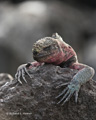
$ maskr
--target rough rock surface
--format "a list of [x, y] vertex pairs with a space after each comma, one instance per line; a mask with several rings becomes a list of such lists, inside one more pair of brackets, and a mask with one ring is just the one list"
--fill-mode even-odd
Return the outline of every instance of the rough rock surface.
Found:
[[14, 78], [9, 74], [5, 73], [1, 73], [0, 76], [0, 87], [1, 87], [7, 83], [7, 82], [11, 82]]
[[76, 74], [77, 71], [69, 69], [70, 68], [60, 68], [59, 66], [49, 65], [44, 65], [40, 67], [35, 67], [30, 70], [29, 72], [31, 73], [32, 77], [32, 79], [30, 79], [26, 74], [27, 84], [23, 82], [23, 85], [22, 85], [15, 80], [12, 81], [8, 83], [4, 86], [4, 85], [0, 87], [0, 120], [96, 120], [96, 83], [92, 81], [89, 82], [82, 86], [80, 91], [79, 94], [78, 102], [77, 105], [74, 101], [74, 96], [63, 106], [55, 104], [59, 101], [58, 100], [54, 98], [65, 88], [62, 88], [56, 89], [56, 86], [60, 84], [71, 80], [74, 74]]

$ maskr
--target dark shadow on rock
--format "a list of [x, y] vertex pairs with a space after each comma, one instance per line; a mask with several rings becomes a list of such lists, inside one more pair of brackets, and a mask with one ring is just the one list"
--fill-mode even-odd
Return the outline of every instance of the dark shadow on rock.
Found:
[[15, 80], [12, 81], [7, 83], [6, 86], [2, 87], [1, 85], [0, 90], [0, 120], [96, 120], [96, 83], [92, 81], [89, 82], [82, 86], [80, 91], [79, 94], [78, 103], [76, 104], [74, 100], [74, 95], [64, 106], [58, 105], [57, 106], [58, 99], [55, 99], [55, 97], [65, 88], [62, 88], [56, 89], [56, 86], [62, 83], [66, 82], [71, 81], [72, 77], [78, 72], [75, 70], [74, 70], [67, 68], [60, 68], [59, 66], [49, 65], [44, 65], [40, 67], [35, 67], [33, 68], [29, 71], [32, 76], [32, 79], [30, 79], [26, 74], [27, 84], [22, 81], [23, 83], [22, 85], [18, 82]]

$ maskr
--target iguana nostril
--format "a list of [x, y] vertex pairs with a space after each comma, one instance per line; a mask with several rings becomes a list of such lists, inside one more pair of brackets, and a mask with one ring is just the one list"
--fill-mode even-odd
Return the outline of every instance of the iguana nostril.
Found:
[[37, 55], [38, 53], [38, 52], [34, 50], [33, 53], [33, 55]]

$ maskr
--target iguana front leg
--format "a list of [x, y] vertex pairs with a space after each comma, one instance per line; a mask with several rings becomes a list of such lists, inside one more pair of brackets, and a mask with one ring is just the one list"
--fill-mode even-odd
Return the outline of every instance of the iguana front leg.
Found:
[[35, 67], [42, 65], [44, 63], [40, 63], [36, 61], [34, 62], [20, 65], [17, 69], [17, 71], [15, 75], [15, 79], [17, 79], [21, 85], [22, 83], [22, 81], [20, 79], [21, 76], [26, 83], [27, 83], [26, 79], [25, 78], [25, 72], [31, 79], [31, 76], [28, 71], [28, 69], [32, 69], [30, 68]]
[[[64, 103], [68, 101], [73, 94], [75, 94], [75, 102], [77, 102], [78, 97], [78, 93], [80, 89], [81, 85], [83, 85], [84, 84], [92, 78], [95, 72], [93, 68], [86, 65], [84, 65], [79, 63], [75, 63], [71, 66], [69, 67], [73, 69], [79, 70], [77, 74], [75, 75], [70, 83], [68, 83], [67, 87], [55, 98], [58, 98], [62, 96], [64, 96], [62, 98], [58, 103], [58, 104], [62, 102], [62, 105], [66, 104]], [[62, 84], [56, 87], [60, 87], [67, 84], [65, 83], [66, 84]]]

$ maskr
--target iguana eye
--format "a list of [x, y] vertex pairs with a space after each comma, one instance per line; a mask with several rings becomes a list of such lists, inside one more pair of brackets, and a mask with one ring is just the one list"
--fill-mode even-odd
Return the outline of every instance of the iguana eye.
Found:
[[42, 49], [45, 51], [49, 51], [51, 48], [51, 46], [48, 46]]

